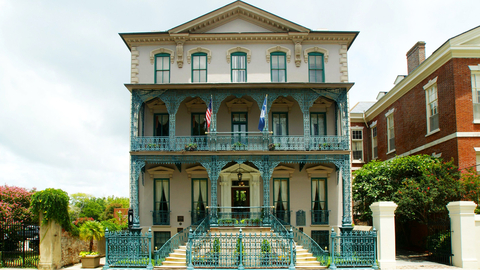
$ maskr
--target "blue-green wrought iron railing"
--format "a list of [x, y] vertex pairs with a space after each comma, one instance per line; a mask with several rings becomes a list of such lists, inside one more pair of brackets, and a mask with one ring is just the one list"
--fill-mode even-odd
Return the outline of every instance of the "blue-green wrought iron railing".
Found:
[[295, 259], [295, 246], [292, 238], [282, 236], [272, 232], [263, 234], [254, 234], [243, 233], [240, 228], [239, 233], [221, 234], [209, 234], [211, 233], [200, 234], [192, 233], [189, 237], [189, 242], [187, 248], [187, 269], [202, 268], [270, 268], [287, 268], [294, 269]]
[[159, 249], [154, 251], [154, 262], [155, 266], [157, 266], [161, 265], [164, 260], [172, 253], [182, 245], [185, 245], [187, 242], [189, 233], [192, 228], [192, 226], [190, 226], [177, 233], [172, 237]]
[[152, 211], [153, 221], [153, 225], [170, 225], [170, 212], [172, 211], [164, 210], [155, 210], [157, 211]]
[[312, 224], [318, 225], [320, 224], [324, 224], [328, 225], [329, 221], [329, 214], [330, 210], [311, 210], [311, 220]]
[[328, 266], [330, 254], [325, 250], [320, 247], [317, 242], [316, 242], [309, 236], [297, 228], [293, 226], [291, 226], [291, 231], [292, 229], [294, 239], [297, 244], [308, 250], [308, 252], [312, 253], [312, 256], [316, 257], [322, 266]]
[[151, 248], [152, 236], [151, 229], [144, 235], [140, 232], [123, 231], [117, 232], [109, 232], [107, 228], [105, 232], [106, 248], [106, 254], [104, 270], [111, 268], [142, 268], [153, 269], [152, 260], [152, 252]]
[[132, 137], [132, 151], [274, 151], [319, 151], [342, 150], [348, 150], [348, 136], [310, 136], [309, 142], [305, 142], [305, 136], [274, 136], [270, 134], [255, 135], [249, 134], [234, 134], [232, 133], [227, 135], [223, 134], [210, 134], [203, 136], [175, 136], [172, 143], [169, 137], [152, 136]]
[[333, 269], [343, 267], [370, 267], [374, 269], [378, 269], [376, 258], [377, 246], [377, 233], [375, 228], [371, 231], [354, 231], [340, 233], [337, 235], [332, 227], [331, 236], [331, 247], [330, 251], [331, 261], [330, 268]]
[[195, 210], [190, 212], [191, 216], [191, 224], [196, 225], [200, 224], [200, 222], [202, 222], [204, 218], [208, 215], [208, 211], [206, 210]]
[[290, 221], [291, 211], [285, 210], [273, 210], [273, 214], [281, 223], [286, 224], [290, 224]]

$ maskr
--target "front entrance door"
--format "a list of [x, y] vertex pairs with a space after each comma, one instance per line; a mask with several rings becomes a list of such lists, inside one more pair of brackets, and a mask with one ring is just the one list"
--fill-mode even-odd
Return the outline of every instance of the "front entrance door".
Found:
[[249, 196], [249, 187], [232, 187], [232, 204], [230, 204], [234, 207], [246, 207], [244, 208], [233, 208], [233, 212], [249, 212], [250, 201]]

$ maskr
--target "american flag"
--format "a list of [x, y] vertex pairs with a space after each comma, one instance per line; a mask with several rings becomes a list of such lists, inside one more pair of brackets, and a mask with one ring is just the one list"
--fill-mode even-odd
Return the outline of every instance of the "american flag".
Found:
[[212, 97], [210, 101], [210, 102], [207, 108], [206, 113], [207, 128], [209, 129], [211, 121], [212, 109]]

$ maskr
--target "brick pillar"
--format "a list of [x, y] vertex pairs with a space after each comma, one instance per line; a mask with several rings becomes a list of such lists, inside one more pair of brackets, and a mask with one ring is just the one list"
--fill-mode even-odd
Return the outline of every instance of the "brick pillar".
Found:
[[450, 202], [447, 206], [451, 222], [451, 239], [453, 259], [453, 265], [459, 267], [469, 269], [478, 269], [478, 261], [476, 255], [476, 250], [478, 247], [474, 244], [476, 243], [475, 228], [475, 216], [474, 211], [476, 207], [476, 204], [470, 201], [458, 201], [454, 202]]
[[390, 269], [396, 269], [396, 259], [395, 236], [395, 216], [394, 212], [398, 205], [393, 202], [389, 201], [385, 202], [377, 202], [373, 203], [370, 207], [372, 211], [373, 220], [373, 224], [377, 231], [378, 239], [378, 260], [379, 268], [383, 270]]

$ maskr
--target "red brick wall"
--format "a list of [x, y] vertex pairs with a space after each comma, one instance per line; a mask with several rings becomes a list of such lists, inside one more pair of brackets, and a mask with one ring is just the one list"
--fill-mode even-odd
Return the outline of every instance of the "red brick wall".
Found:
[[[378, 146], [379, 159], [385, 160], [404, 153], [431, 142], [456, 132], [480, 132], [480, 124], [473, 124], [473, 113], [471, 83], [471, 74], [468, 65], [476, 65], [480, 63], [480, 59], [452, 59], [446, 63], [414, 87], [407, 93], [378, 115], [371, 122], [377, 120]], [[456, 164], [461, 168], [471, 166], [476, 163], [476, 155], [473, 147], [480, 147], [480, 138], [460, 138], [447, 141], [413, 154], [423, 154], [442, 153], [442, 157], [446, 160], [454, 159]], [[426, 109], [426, 101], [424, 85], [437, 76], [440, 131], [426, 137], [427, 132]], [[387, 150], [387, 138], [386, 119], [385, 115], [391, 108], [395, 108], [394, 115], [396, 152], [386, 156]]]

